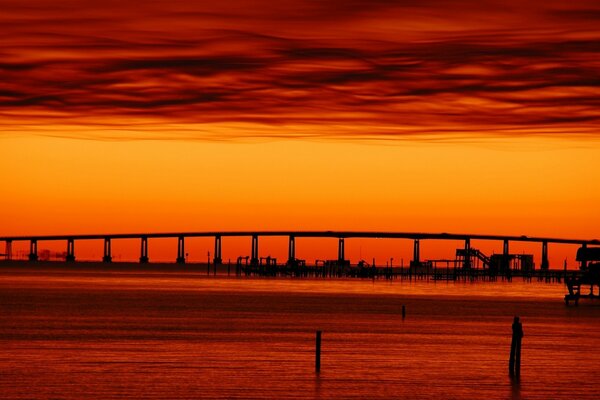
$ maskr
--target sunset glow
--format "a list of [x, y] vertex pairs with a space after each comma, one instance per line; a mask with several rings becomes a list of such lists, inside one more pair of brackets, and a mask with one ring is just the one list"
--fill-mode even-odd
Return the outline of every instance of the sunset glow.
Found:
[[7, 400], [44, 399], [411, 399], [562, 400], [598, 398], [600, 330], [600, 0], [145, 0], [0, 0], [0, 397]]

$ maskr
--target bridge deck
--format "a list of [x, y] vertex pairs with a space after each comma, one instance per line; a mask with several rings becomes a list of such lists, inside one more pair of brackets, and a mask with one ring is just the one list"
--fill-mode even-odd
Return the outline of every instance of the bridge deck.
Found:
[[171, 232], [149, 233], [130, 233], [96, 234], [45, 235], [11, 236], [0, 236], [0, 241], [28, 241], [33, 240], [44, 241], [67, 240], [89, 240], [114, 239], [159, 238], [198, 237], [236, 237], [253, 236], [270, 237], [274, 236], [303, 238], [379, 238], [408, 239], [463, 240], [471, 239], [478, 240], [501, 240], [523, 242], [539, 242], [573, 244], [600, 244], [600, 239], [575, 239], [528, 236], [476, 234], [439, 233], [405, 232], [344, 231], [206, 231], [204, 232]]

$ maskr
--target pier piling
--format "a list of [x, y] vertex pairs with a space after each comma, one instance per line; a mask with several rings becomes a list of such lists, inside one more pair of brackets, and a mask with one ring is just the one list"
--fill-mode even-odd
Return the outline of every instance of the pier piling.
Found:
[[521, 322], [519, 322], [519, 317], [515, 316], [512, 328], [513, 335], [512, 336], [510, 357], [509, 358], [509, 375], [519, 380], [520, 374], [521, 352], [521, 344], [523, 335], [523, 331]]
[[321, 356], [321, 341], [322, 331], [318, 330], [317, 332], [316, 330], [316, 342], [315, 363], [315, 372], [318, 373], [320, 372], [320, 368], [321, 362], [320, 358]]
[[402, 305], [402, 319], [404, 320], [406, 316], [406, 309], [405, 305]]

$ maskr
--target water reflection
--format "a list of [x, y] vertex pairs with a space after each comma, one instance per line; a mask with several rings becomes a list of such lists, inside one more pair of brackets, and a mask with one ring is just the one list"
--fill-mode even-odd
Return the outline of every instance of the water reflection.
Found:
[[521, 390], [520, 379], [514, 377], [510, 377], [511, 391], [511, 397], [509, 397], [513, 400], [520, 400], [521, 398]]
[[[594, 351], [600, 341], [597, 325], [600, 309], [588, 303], [569, 308], [564, 307], [562, 286], [538, 283], [435, 284], [424, 282], [385, 282], [332, 280], [207, 278], [192, 274], [112, 272], [108, 273], [1, 271], [0, 276], [0, 392], [5, 399], [41, 398], [209, 398], [214, 399], [247, 398], [269, 399], [290, 398], [412, 398], [560, 399], [589, 398], [597, 391], [596, 382], [600, 381], [600, 352]], [[522, 382], [507, 382], [507, 363], [510, 350], [513, 317], [518, 314], [528, 335], [523, 343]], [[323, 330], [321, 375], [315, 375], [315, 330]], [[406, 305], [406, 319], [402, 321], [402, 305]]]

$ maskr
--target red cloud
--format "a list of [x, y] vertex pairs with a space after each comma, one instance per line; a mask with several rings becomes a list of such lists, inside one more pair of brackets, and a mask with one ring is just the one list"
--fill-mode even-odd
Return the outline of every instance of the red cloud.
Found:
[[[0, 18], [5, 38], [0, 44], [0, 123], [4, 131], [17, 132], [33, 124], [39, 132], [56, 125], [75, 125], [84, 128], [125, 128], [136, 135], [116, 134], [110, 138], [148, 137], [206, 139], [258, 136], [375, 139], [430, 138], [443, 139], [513, 135], [575, 135], [594, 139], [600, 131], [600, 40], [600, 11], [593, 2], [568, 5], [546, 1], [519, 7], [518, 2], [464, 1], [448, 6], [446, 2], [434, 1], [407, 2], [381, 1], [287, 2], [274, 8], [271, 1], [262, 3], [240, 1], [221, 6], [200, 6], [160, 0], [141, 10], [116, 2], [75, 1], [61, 3], [61, 8], [48, 1], [8, 2]], [[207, 124], [259, 124], [264, 130], [232, 129], [209, 135], [200, 126]], [[184, 136], [170, 136], [172, 131], [186, 132]]]

